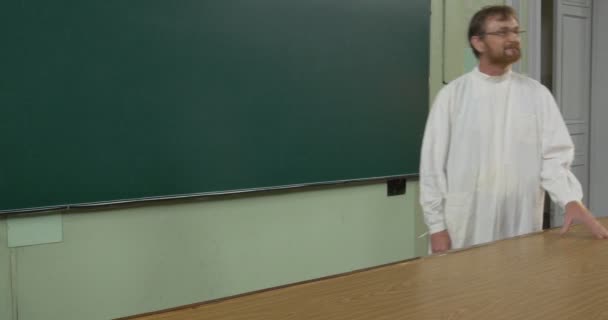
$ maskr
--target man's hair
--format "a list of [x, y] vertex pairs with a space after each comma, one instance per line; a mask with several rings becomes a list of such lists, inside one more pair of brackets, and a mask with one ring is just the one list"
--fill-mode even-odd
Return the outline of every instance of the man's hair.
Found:
[[471, 19], [469, 24], [468, 35], [469, 44], [473, 51], [473, 52], [478, 59], [481, 53], [477, 51], [472, 44], [471, 39], [474, 36], [481, 36], [485, 31], [485, 25], [488, 19], [488, 18], [492, 17], [496, 18], [500, 21], [505, 21], [511, 18], [517, 19], [516, 13], [512, 7], [504, 5], [497, 5], [493, 6], [488, 6], [484, 7], [474, 15]]

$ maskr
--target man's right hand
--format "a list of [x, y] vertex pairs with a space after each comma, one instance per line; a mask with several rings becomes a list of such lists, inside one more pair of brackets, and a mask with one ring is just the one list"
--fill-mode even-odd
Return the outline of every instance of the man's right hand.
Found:
[[449, 234], [447, 230], [444, 230], [439, 232], [431, 234], [431, 245], [432, 253], [438, 253], [446, 251], [450, 249], [451, 249], [451, 240]]

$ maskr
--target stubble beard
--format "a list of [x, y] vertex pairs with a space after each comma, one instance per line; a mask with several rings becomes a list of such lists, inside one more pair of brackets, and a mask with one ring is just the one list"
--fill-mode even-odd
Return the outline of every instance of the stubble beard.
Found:
[[504, 65], [510, 65], [517, 62], [521, 57], [521, 49], [517, 46], [510, 46], [504, 48], [500, 54], [493, 54], [490, 56], [490, 60], [493, 64]]

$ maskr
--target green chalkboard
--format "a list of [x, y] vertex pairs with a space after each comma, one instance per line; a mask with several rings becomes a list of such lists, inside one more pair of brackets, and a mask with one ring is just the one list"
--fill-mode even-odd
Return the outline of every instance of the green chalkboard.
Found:
[[137, 199], [190, 195], [417, 174], [420, 144], [428, 107], [429, 0], [52, 0], [1, 0], [0, 5], [0, 147], [0, 212]]

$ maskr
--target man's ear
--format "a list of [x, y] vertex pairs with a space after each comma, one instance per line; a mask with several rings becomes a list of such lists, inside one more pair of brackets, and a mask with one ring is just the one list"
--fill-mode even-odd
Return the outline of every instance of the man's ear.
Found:
[[481, 39], [479, 36], [472, 36], [470, 40], [472, 45], [477, 51], [481, 53], [485, 52], [486, 48], [485, 44]]

